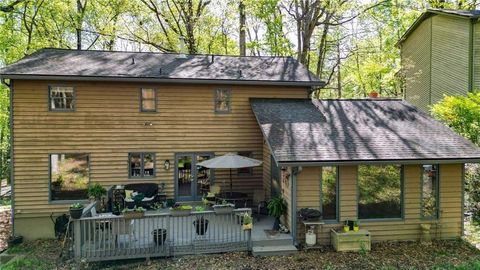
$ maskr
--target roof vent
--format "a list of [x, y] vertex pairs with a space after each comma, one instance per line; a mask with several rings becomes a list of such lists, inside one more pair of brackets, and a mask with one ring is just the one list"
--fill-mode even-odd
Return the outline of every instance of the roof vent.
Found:
[[135, 64], [135, 60], [134, 57], [131, 58], [132, 62], [131, 63], [132, 65]]
[[159, 68], [159, 74], [162, 75], [162, 68]]
[[239, 78], [243, 77], [242, 76], [242, 70], [239, 69], [237, 72]]
[[214, 55], [211, 55], [211, 62], [213, 65], [214, 61]]
[[180, 36], [179, 39], [179, 53], [178, 58], [183, 59], [187, 58], [186, 54], [185, 53], [185, 38], [182, 36]]

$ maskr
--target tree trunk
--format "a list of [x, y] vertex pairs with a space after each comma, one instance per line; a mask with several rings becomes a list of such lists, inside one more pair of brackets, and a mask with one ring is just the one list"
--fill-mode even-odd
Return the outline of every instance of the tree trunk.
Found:
[[246, 19], [245, 10], [245, 6], [243, 2], [243, 0], [240, 0], [239, 5], [239, 45], [240, 55], [242, 56], [246, 56], [246, 34], [245, 23]]

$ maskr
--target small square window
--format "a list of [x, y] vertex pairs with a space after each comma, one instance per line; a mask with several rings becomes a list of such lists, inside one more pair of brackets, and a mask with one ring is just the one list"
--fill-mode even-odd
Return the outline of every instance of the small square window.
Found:
[[157, 95], [156, 90], [157, 89], [149, 88], [141, 88], [141, 111], [144, 112], [156, 112]]
[[230, 90], [226, 89], [216, 89], [215, 92], [215, 112], [218, 113], [227, 113], [231, 112], [231, 94]]
[[144, 178], [155, 177], [156, 173], [155, 162], [155, 153], [129, 153], [129, 178]]
[[75, 95], [74, 88], [72, 87], [57, 86], [53, 86], [49, 88], [49, 109], [52, 111], [74, 111], [75, 107]]
[[[241, 168], [237, 169], [237, 174], [243, 176], [249, 176], [253, 175], [253, 169], [252, 167], [248, 167], [246, 168]], [[242, 152], [238, 152], [238, 155], [250, 158], [253, 158], [253, 153], [250, 151], [244, 151]]]

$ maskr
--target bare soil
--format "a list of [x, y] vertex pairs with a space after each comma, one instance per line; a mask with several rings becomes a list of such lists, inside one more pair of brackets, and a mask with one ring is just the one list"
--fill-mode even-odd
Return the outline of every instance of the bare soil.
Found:
[[[434, 241], [430, 244], [421, 244], [417, 242], [401, 242], [373, 244], [371, 252], [351, 253], [338, 253], [331, 250], [300, 252], [292, 256], [262, 257], [255, 257], [243, 252], [196, 256], [187, 256], [175, 258], [144, 260], [128, 260], [109, 262], [84, 264], [81, 269], [126, 269], [130, 270], [139, 269], [235, 269], [242, 270], [265, 269], [480, 269], [480, 251], [464, 241]], [[12, 249], [13, 252], [26, 254], [29, 261], [24, 264], [35, 266], [35, 269], [77, 269], [78, 265], [72, 261], [62, 261], [58, 259], [61, 249], [61, 243], [55, 240], [41, 240], [25, 243]]]

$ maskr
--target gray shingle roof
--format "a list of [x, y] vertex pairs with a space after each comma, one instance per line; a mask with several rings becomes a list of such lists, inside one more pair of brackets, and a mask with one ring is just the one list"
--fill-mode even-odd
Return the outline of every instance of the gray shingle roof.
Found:
[[473, 160], [480, 160], [480, 149], [467, 140], [455, 133], [449, 128], [438, 122], [408, 103], [400, 100], [317, 100], [313, 101], [308, 99], [251, 99], [251, 106], [263, 133], [277, 161], [281, 163], [296, 162], [352, 163], [398, 161], [405, 163], [415, 163], [419, 160], [429, 161], [433, 160], [447, 162], [469, 159]]
[[37, 78], [47, 76], [53, 76], [66, 79], [77, 78], [103, 80], [119, 79], [132, 80], [165, 81], [201, 83], [229, 83], [318, 86], [324, 85], [324, 83], [296, 60], [290, 57], [253, 57], [197, 55], [189, 55], [185, 58], [181, 58], [179, 54], [97, 51], [57, 49], [42, 49], [33, 54], [26, 57], [19, 61], [0, 70], [0, 75], [4, 78], [15, 78], [22, 77]]

